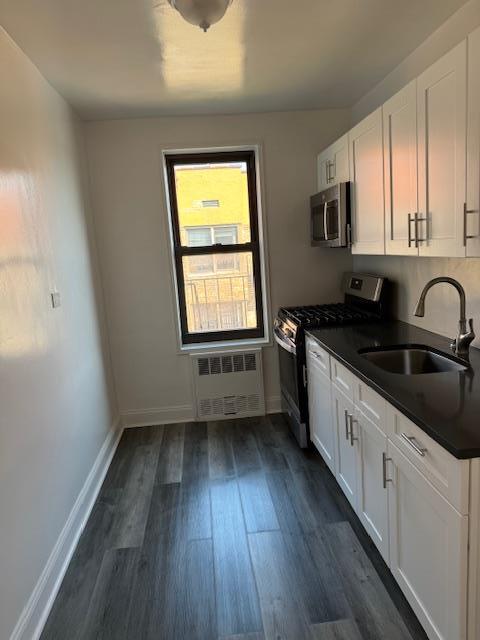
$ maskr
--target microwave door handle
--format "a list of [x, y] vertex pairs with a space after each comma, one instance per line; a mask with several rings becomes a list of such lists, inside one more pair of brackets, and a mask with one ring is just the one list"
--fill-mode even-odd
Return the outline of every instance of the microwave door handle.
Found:
[[329, 239], [328, 234], [327, 220], [328, 216], [328, 204], [327, 200], [324, 204], [323, 220], [324, 224], [324, 236], [326, 241], [330, 240]]

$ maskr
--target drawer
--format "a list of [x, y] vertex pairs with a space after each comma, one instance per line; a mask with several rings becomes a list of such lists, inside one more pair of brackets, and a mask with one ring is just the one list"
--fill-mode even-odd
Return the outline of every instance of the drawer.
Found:
[[387, 432], [386, 417], [386, 400], [362, 381], [356, 377], [354, 387], [354, 401], [357, 409], [372, 422], [386, 433]]
[[469, 461], [457, 459], [453, 456], [405, 416], [386, 402], [388, 415], [389, 438], [407, 457], [443, 496], [462, 514], [468, 514], [469, 508]]
[[355, 375], [351, 372], [343, 365], [337, 361], [332, 356], [331, 361], [331, 378], [336, 387], [341, 391], [353, 402], [354, 396], [354, 386], [357, 379]]
[[318, 343], [318, 342], [311, 338], [307, 337], [306, 340], [306, 349], [307, 365], [309, 361], [313, 363], [330, 379], [330, 356]]

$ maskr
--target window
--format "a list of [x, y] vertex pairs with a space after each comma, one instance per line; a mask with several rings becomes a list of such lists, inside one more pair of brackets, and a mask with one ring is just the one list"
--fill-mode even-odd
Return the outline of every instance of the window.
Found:
[[220, 207], [219, 200], [214, 199], [212, 200], [203, 200], [202, 203], [202, 207]]
[[[187, 246], [202, 246], [216, 244], [223, 244], [228, 245], [237, 244], [237, 228], [235, 224], [228, 226], [202, 227], [186, 228]], [[233, 271], [238, 270], [238, 261], [233, 254], [217, 255], [212, 254], [207, 256], [198, 256], [194, 259], [190, 259], [190, 268], [192, 276], [199, 273], [208, 273], [212, 274], [221, 271]]]
[[255, 165], [255, 151], [240, 151], [191, 154], [166, 154], [166, 164], [173, 236], [176, 276], [182, 339], [184, 345], [207, 342], [264, 337], [264, 331]]

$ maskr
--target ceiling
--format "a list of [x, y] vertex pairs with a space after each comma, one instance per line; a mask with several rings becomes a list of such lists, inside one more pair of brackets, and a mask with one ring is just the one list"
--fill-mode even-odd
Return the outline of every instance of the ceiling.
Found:
[[234, 0], [223, 20], [205, 33], [185, 22], [165, 0], [0, 0], [0, 23], [33, 61], [54, 87], [87, 119], [151, 115], [231, 113], [338, 107], [349, 107], [380, 80], [466, 1], [456, 0]]

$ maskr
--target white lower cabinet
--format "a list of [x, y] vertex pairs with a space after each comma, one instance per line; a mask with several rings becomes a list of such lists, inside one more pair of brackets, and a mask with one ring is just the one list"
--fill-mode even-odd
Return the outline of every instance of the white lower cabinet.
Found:
[[359, 448], [359, 454], [357, 460], [357, 491], [358, 495], [357, 514], [365, 528], [376, 545], [386, 563], [389, 563], [388, 507], [388, 500], [386, 468], [387, 458], [387, 436], [381, 429], [357, 410], [355, 416], [354, 424], [357, 428]]
[[356, 509], [357, 503], [357, 472], [356, 472], [358, 452], [358, 434], [354, 432], [356, 426], [353, 420], [354, 406], [352, 402], [338, 389], [332, 385], [332, 398], [336, 443], [336, 477], [339, 484], [353, 508]]
[[308, 393], [309, 406], [309, 416], [310, 438], [334, 475], [335, 473], [335, 441], [332, 411], [331, 390], [331, 383], [325, 372], [325, 368], [319, 353], [313, 346], [310, 350], [307, 343], [308, 388], [312, 391]]
[[[307, 353], [311, 434], [314, 442], [368, 533], [373, 540], [431, 640], [478, 640], [475, 630], [474, 610], [467, 612], [467, 602], [480, 603], [480, 580], [468, 579], [469, 571], [472, 576], [476, 569], [475, 550], [480, 548], [478, 537], [480, 530], [480, 489], [472, 482], [470, 469], [476, 469], [475, 464], [455, 458], [326, 352], [317, 343], [319, 364]], [[471, 511], [476, 497], [479, 507]], [[469, 558], [469, 529], [472, 554]], [[480, 551], [477, 570], [480, 577]]]
[[389, 441], [388, 447], [389, 501], [390, 567], [393, 574], [427, 633], [429, 638], [437, 640], [462, 640], [466, 639], [467, 565], [468, 517], [457, 512], [398, 448]]

